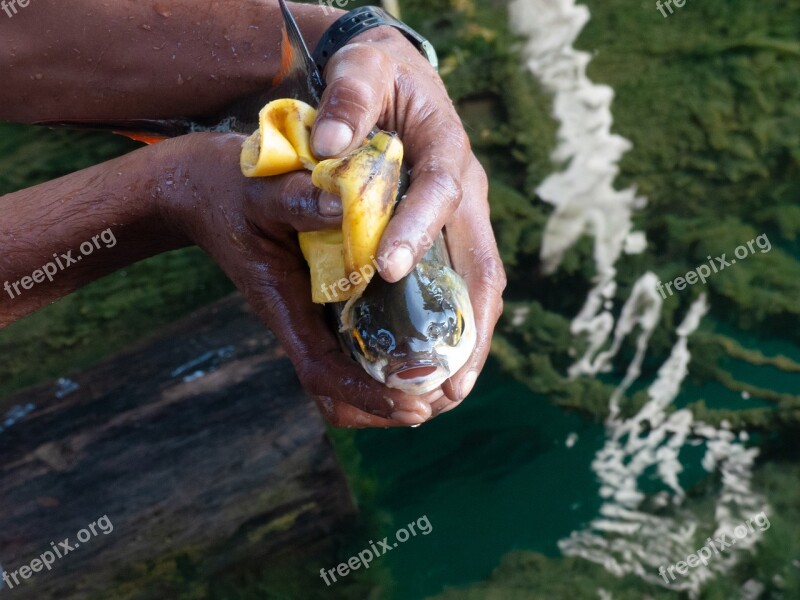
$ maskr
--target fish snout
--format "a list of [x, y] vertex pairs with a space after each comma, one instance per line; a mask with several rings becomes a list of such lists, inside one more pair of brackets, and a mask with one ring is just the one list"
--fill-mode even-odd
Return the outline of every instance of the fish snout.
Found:
[[408, 361], [391, 366], [386, 377], [386, 384], [390, 387], [415, 394], [420, 394], [434, 389], [443, 383], [450, 375], [449, 369], [438, 360], [426, 360], [424, 361]]
[[410, 367], [396, 372], [397, 377], [404, 380], [411, 380], [423, 377], [426, 377], [436, 372], [438, 367], [433, 365], [425, 366]]

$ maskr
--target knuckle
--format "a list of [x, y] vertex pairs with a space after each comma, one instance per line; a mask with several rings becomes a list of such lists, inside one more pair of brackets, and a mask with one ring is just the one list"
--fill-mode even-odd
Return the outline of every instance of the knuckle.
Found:
[[489, 183], [488, 175], [483, 167], [474, 156], [472, 159], [472, 175], [475, 179], [475, 183], [478, 188], [484, 195], [488, 193]]
[[293, 177], [287, 176], [282, 181], [280, 187], [280, 192], [274, 200], [273, 205], [273, 210], [276, 209], [283, 214], [279, 215], [273, 215], [283, 220], [290, 216], [296, 215], [299, 209], [297, 205], [298, 195], [297, 180]]
[[[419, 73], [404, 66], [400, 66], [397, 71], [395, 85], [400, 97], [412, 99], [418, 96], [420, 85]], [[429, 106], [427, 110], [431, 110]]]
[[288, 226], [298, 231], [306, 231], [310, 228], [325, 228], [325, 217], [321, 215], [319, 202], [320, 190], [311, 184], [310, 178], [306, 172], [297, 172], [278, 177], [274, 194], [268, 200], [263, 201], [257, 217], [258, 221], [264, 224], [270, 223], [277, 226], [281, 225]]
[[282, 213], [283, 220], [303, 215], [314, 211], [316, 197], [313, 189], [310, 185], [306, 174], [302, 172], [298, 172], [289, 174], [283, 177], [280, 186], [279, 192], [275, 199]]
[[446, 211], [452, 211], [459, 203], [463, 194], [463, 188], [461, 183], [457, 177], [449, 170], [438, 164], [432, 163], [423, 169], [423, 173], [430, 192], [438, 201]]
[[447, 109], [443, 110], [440, 106], [430, 105], [424, 120], [424, 126], [429, 127], [441, 136], [442, 144], [449, 148], [452, 156], [457, 156], [462, 168], [468, 166], [469, 161], [472, 157], [471, 150], [471, 142], [462, 122], [454, 110]]
[[503, 314], [504, 312], [504, 301], [502, 297], [503, 296], [500, 296], [497, 304], [494, 317], [495, 317], [495, 321], [499, 320]]
[[502, 302], [502, 295], [507, 285], [507, 276], [502, 262], [496, 254], [490, 253], [479, 259], [476, 263], [480, 273], [479, 283], [482, 288], [490, 293], [498, 300]]

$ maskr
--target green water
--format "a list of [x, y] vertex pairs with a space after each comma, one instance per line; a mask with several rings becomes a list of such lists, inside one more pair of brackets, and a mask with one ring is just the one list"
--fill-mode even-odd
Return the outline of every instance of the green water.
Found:
[[[596, 480], [589, 467], [592, 457], [604, 442], [603, 427], [580, 416], [566, 413], [503, 374], [493, 363], [488, 366], [471, 397], [458, 409], [414, 430], [366, 431], [356, 435], [365, 471], [380, 481], [380, 491], [374, 502], [383, 510], [390, 511], [398, 528], [427, 514], [434, 531], [424, 537], [414, 536], [385, 556], [398, 580], [397, 598], [412, 600], [438, 593], [446, 585], [458, 585], [486, 578], [507, 551], [522, 548], [557, 556], [556, 542], [596, 515], [599, 500]], [[564, 444], [570, 432], [578, 434], [578, 440], [571, 449]], [[387, 529], [380, 534], [394, 537], [395, 529]]]
[[[376, 479], [378, 490], [365, 509], [387, 511], [392, 519], [375, 532], [375, 540], [387, 535], [392, 543], [396, 530], [426, 514], [434, 530], [426, 536], [414, 536], [382, 557], [392, 571], [392, 592], [396, 600], [420, 600], [454, 587], [486, 580], [507, 553], [517, 550], [536, 552], [549, 557], [560, 557], [557, 543], [599, 516], [599, 484], [590, 464], [606, 440], [603, 424], [560, 408], [504, 374], [491, 360], [471, 397], [461, 407], [416, 430], [361, 431], [354, 436], [362, 459], [363, 475]], [[768, 405], [756, 399], [746, 401], [720, 385], [685, 383], [675, 406], [681, 407], [703, 398], [709, 406], [734, 410]], [[705, 448], [685, 448], [681, 455], [685, 469], [679, 480], [688, 491], [711, 480], [699, 463]], [[639, 481], [642, 490], [652, 493], [666, 488], [650, 473]], [[796, 391], [799, 378], [779, 372], [775, 378]], [[346, 547], [354, 551], [374, 540], [349, 538]], [[798, 349], [766, 342], [759, 347], [766, 351]], [[571, 433], [578, 436], [573, 446], [565, 444]], [[541, 597], [565, 598], [557, 595]]]

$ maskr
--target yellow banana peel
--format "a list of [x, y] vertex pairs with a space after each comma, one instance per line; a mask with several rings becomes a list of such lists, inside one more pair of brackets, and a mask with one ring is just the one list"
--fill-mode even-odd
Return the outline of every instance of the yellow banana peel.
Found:
[[302, 232], [298, 234], [300, 247], [304, 257], [309, 266], [311, 279], [312, 302], [321, 304], [332, 302], [346, 301], [359, 290], [351, 286], [345, 272], [343, 252], [343, 235], [341, 230]]
[[316, 303], [341, 302], [360, 296], [369, 281], [375, 274], [375, 256], [383, 231], [390, 220], [398, 188], [404, 147], [395, 133], [380, 132], [346, 157], [318, 162], [310, 151], [310, 131], [317, 113], [313, 108], [297, 100], [285, 99], [269, 103], [260, 113], [259, 128], [244, 144], [241, 155], [242, 172], [249, 177], [278, 175], [305, 168], [311, 170], [314, 185], [341, 198], [343, 209], [342, 231], [303, 232], [299, 234], [300, 246], [311, 272], [312, 301]]
[[269, 103], [259, 112], [259, 130], [253, 133], [244, 143], [240, 157], [240, 164], [243, 174], [248, 177], [260, 177], [280, 175], [303, 169], [313, 169], [318, 162], [310, 150], [310, 133], [316, 117], [316, 110], [306, 103], [292, 99], [281, 99]]
[[403, 146], [396, 134], [379, 132], [365, 145], [355, 150], [347, 157], [322, 161], [313, 169], [312, 180], [315, 186], [337, 195], [342, 199], [343, 213], [343, 234], [345, 271], [348, 276], [375, 261], [380, 238], [391, 217], [399, 182], [401, 165], [403, 157]]

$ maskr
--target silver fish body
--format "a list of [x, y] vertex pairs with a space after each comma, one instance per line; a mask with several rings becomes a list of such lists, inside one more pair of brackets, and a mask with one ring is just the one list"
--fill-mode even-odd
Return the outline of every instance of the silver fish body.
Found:
[[463, 366], [471, 354], [476, 342], [474, 315], [465, 281], [451, 267], [445, 241], [441, 233], [421, 261], [406, 277], [395, 283], [388, 283], [376, 275], [360, 298], [352, 302], [335, 304], [341, 339], [345, 346], [372, 377], [388, 386], [414, 394], [422, 394], [438, 387]]

